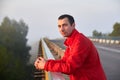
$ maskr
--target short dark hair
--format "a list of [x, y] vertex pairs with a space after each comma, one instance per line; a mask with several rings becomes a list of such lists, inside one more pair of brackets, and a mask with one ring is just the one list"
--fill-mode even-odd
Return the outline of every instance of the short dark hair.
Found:
[[75, 22], [73, 16], [66, 14], [60, 16], [59, 15], [58, 20], [66, 18], [68, 18], [69, 21], [71, 25]]

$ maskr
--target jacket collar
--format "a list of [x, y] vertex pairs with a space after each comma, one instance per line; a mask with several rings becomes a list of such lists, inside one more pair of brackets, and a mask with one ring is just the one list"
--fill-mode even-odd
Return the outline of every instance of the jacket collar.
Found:
[[65, 45], [67, 46], [71, 46], [76, 34], [77, 33], [79, 32], [75, 29], [74, 29], [69, 37], [68, 36], [64, 42]]

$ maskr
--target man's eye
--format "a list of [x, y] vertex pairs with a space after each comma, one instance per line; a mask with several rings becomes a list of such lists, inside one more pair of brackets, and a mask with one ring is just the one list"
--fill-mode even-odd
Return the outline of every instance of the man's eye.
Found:
[[62, 26], [58, 25], [58, 29], [59, 28]]
[[63, 26], [67, 26], [67, 24], [63, 24]]

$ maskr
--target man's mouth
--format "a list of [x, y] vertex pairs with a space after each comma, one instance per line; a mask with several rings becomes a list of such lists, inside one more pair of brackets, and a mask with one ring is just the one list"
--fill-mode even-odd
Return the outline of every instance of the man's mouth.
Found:
[[63, 35], [65, 35], [65, 32], [62, 32]]

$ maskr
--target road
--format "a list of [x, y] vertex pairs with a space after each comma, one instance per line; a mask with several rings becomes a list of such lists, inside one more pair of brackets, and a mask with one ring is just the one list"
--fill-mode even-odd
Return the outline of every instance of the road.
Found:
[[[120, 80], [120, 43], [119, 45], [109, 44], [94, 43], [94, 44], [96, 47], [99, 53], [100, 59], [102, 64], [107, 77], [107, 80]], [[63, 47], [62, 43], [63, 45], [63, 40], [61, 39], [57, 40], [51, 40], [60, 46]]]
[[95, 43], [95, 47], [96, 46], [100, 56], [101, 62], [102, 64], [107, 77], [107, 80], [120, 80], [120, 45], [111, 45], [105, 44]]

